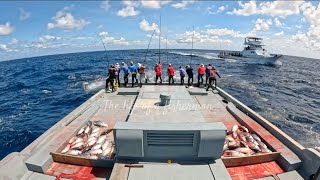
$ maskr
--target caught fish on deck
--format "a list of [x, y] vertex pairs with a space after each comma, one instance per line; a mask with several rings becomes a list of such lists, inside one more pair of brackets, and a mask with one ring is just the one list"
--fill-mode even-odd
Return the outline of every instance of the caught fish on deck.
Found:
[[92, 123], [96, 126], [101, 127], [107, 127], [109, 126], [105, 123], [101, 121], [95, 121]]
[[80, 155], [82, 152], [78, 150], [70, 150], [65, 154], [74, 155]]
[[70, 150], [71, 145], [69, 143], [61, 152], [61, 153], [65, 153]]

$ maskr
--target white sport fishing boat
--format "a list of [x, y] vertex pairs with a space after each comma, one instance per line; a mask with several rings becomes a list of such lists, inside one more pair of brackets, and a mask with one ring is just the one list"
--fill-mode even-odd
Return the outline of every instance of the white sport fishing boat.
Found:
[[231, 59], [242, 60], [250, 63], [269, 64], [275, 64], [275, 62], [283, 55], [271, 54], [263, 47], [265, 46], [262, 42], [263, 38], [250, 37], [246, 37], [245, 40], [244, 45], [244, 49], [241, 51], [223, 51], [219, 53], [218, 57], [220, 58], [227, 59]]

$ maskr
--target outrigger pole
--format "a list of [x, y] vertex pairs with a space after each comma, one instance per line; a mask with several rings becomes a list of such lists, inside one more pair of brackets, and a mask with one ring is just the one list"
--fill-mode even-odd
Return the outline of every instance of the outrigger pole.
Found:
[[155, 32], [155, 30], [154, 30], [151, 37], [150, 38], [147, 49], [145, 56], [144, 65], [146, 62], [147, 54], [149, 50], [149, 47], [152, 39]]
[[105, 57], [107, 58], [108, 66], [109, 69], [109, 60], [107, 55], [107, 51], [105, 46], [105, 42], [104, 44], [102, 37], [97, 33], [96, 33], [99, 37], [103, 45], [104, 49], [106, 53]]

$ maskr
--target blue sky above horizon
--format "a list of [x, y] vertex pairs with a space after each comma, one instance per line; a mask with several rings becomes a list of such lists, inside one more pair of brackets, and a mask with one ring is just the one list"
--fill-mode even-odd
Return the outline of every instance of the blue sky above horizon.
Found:
[[277, 53], [309, 57], [320, 59], [320, 1], [226, 1], [197, 1], [193, 0], [183, 1], [149, 1], [22, 1], [0, 1], [0, 61], [25, 57], [87, 51], [98, 51], [104, 49], [96, 33], [102, 36], [108, 50], [139, 49], [145, 49], [153, 30], [157, 35], [153, 37], [151, 48], [158, 48], [159, 18], [160, 13], [162, 17], [161, 34], [161, 46], [165, 47], [167, 36], [168, 49], [190, 49], [192, 36], [194, 33], [194, 49], [218, 49], [241, 50], [245, 36], [258, 36], [264, 38], [266, 49], [273, 53]]

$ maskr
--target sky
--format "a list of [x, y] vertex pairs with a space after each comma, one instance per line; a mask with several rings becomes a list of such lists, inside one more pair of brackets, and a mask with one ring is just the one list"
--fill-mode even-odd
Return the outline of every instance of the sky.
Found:
[[[104, 41], [107, 50], [142, 49], [146, 49], [151, 36], [154, 32], [150, 47], [152, 49], [157, 49], [160, 34], [161, 48], [176, 49], [191, 49], [193, 36], [195, 49], [242, 50], [245, 36], [255, 36], [264, 38], [265, 48], [271, 53], [275, 53], [314, 58], [320, 59], [320, 1], [200, 1], [196, 0], [152, 1], [118, 1], [0, 1], [0, 61], [36, 56], [68, 53], [90, 51], [103, 51], [103, 46], [98, 36]], [[160, 13], [161, 15], [161, 27], [160, 24]]]

